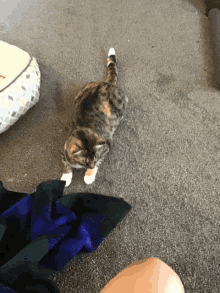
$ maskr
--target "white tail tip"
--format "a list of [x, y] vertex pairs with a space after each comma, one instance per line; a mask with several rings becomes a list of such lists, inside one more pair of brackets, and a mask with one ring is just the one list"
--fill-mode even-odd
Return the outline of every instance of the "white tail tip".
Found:
[[115, 55], [115, 49], [114, 48], [110, 48], [109, 53], [108, 51], [108, 56]]

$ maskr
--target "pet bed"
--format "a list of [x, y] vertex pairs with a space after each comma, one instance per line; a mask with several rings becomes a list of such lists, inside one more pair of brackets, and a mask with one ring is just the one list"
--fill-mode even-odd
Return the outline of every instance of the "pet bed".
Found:
[[40, 76], [40, 72], [38, 64], [35, 58], [30, 56], [28, 53], [15, 46], [14, 46], [0, 40], [0, 134], [6, 131], [10, 127], [23, 115], [32, 107], [39, 101]]

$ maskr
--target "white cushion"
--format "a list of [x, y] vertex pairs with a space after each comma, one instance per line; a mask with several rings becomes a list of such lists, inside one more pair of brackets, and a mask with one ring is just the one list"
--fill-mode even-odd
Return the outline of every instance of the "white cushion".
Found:
[[0, 41], [0, 112], [0, 134], [7, 130], [11, 126], [23, 115], [32, 107], [39, 101], [40, 77], [41, 76], [40, 72], [39, 67], [35, 58], [30, 56], [27, 52], [24, 51], [15, 46], [10, 45], [4, 42]]
[[[31, 58], [29, 54], [21, 49], [15, 46], [14, 46], [0, 40], [0, 90], [2, 89], [15, 79], [25, 68], [28, 64]], [[4, 76], [5, 78], [1, 77]]]

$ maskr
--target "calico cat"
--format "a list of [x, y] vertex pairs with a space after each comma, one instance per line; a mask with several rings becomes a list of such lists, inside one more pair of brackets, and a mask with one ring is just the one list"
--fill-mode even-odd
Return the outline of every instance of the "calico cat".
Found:
[[84, 177], [84, 181], [86, 184], [90, 184], [94, 182], [98, 168], [104, 157], [112, 147], [113, 135], [120, 121], [123, 117], [129, 99], [118, 89], [116, 84], [117, 80], [117, 74], [115, 50], [112, 47], [109, 51], [107, 61], [108, 74], [105, 82], [89, 83], [79, 92], [74, 101], [75, 104], [70, 135], [64, 145], [64, 149], [62, 153], [63, 173], [61, 180], [67, 181], [65, 186], [71, 185], [72, 177], [72, 168], [83, 168], [87, 169]]

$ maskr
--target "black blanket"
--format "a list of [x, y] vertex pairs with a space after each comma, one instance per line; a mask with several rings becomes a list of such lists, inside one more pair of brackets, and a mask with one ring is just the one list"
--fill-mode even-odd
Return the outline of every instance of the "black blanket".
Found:
[[105, 238], [128, 212], [132, 207], [122, 199], [97, 194], [87, 193], [70, 194], [63, 196], [63, 190], [65, 185], [65, 181], [53, 180], [39, 184], [34, 194], [26, 194], [9, 191], [5, 189], [0, 180], [0, 292], [13, 292], [11, 288], [17, 292], [31, 292], [31, 288], [35, 288], [36, 292], [60, 292], [57, 288], [48, 278], [50, 275], [64, 267], [69, 261], [83, 253], [90, 253], [95, 251]]

